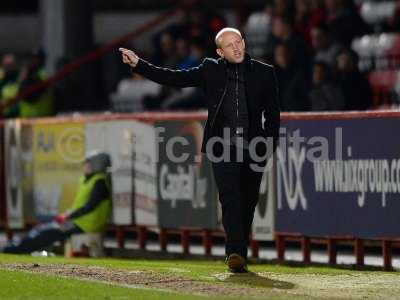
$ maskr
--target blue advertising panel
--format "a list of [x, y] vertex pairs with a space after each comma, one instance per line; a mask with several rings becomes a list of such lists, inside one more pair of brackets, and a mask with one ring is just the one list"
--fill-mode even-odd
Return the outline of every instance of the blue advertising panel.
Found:
[[350, 236], [366, 238], [400, 237], [400, 141], [399, 137], [400, 119], [396, 118], [382, 119], [371, 119], [315, 120], [289, 120], [282, 123], [280, 146], [277, 152], [277, 186], [276, 231], [295, 233], [311, 236]]

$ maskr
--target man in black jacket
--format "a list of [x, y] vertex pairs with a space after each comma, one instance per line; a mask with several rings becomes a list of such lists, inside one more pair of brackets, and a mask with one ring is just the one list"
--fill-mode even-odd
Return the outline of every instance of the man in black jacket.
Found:
[[202, 87], [205, 93], [208, 110], [208, 119], [205, 127], [202, 150], [212, 162], [212, 166], [219, 193], [219, 197], [222, 207], [222, 220], [226, 236], [226, 251], [228, 268], [233, 272], [247, 272], [247, 266], [246, 262], [250, 231], [258, 198], [259, 189], [264, 168], [268, 159], [274, 151], [279, 134], [280, 114], [277, 83], [274, 68], [270, 65], [251, 59], [249, 55], [245, 53], [245, 43], [240, 32], [233, 28], [224, 28], [216, 36], [215, 40], [219, 59], [205, 58], [200, 66], [185, 70], [173, 70], [155, 66], [137, 56], [133, 51], [121, 48], [123, 62], [131, 66], [134, 72], [138, 73], [151, 80], [161, 84], [179, 87], [186, 87], [197, 86]]

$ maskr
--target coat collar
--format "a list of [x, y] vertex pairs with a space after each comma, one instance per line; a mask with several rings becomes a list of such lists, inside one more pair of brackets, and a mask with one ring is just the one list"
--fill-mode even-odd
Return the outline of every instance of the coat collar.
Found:
[[[252, 71], [254, 67], [254, 63], [250, 55], [246, 52], [245, 55], [244, 61], [246, 70]], [[221, 58], [218, 60], [222, 62], [224, 67], [227, 68], [228, 64], [227, 60], [222, 58]]]

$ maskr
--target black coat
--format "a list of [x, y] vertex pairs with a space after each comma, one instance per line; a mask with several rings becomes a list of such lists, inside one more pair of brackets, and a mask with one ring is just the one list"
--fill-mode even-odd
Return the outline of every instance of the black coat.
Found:
[[[226, 93], [227, 83], [227, 62], [223, 59], [217, 59], [205, 58], [199, 66], [186, 70], [173, 70], [155, 66], [144, 60], [140, 59], [133, 71], [151, 80], [160, 84], [178, 87], [187, 87], [200, 86], [205, 92], [208, 114], [201, 151], [206, 153], [206, 144], [209, 138], [218, 135], [219, 130], [216, 120], [221, 110], [221, 105]], [[249, 139], [256, 137], [261, 137], [266, 138], [270, 137], [274, 138], [274, 149], [276, 148], [277, 140], [279, 136], [280, 118], [280, 113], [277, 80], [273, 66], [261, 62], [250, 58], [246, 53], [245, 67], [246, 96], [247, 100], [249, 119]], [[266, 148], [264, 143], [257, 143], [256, 153], [261, 156], [265, 154]]]

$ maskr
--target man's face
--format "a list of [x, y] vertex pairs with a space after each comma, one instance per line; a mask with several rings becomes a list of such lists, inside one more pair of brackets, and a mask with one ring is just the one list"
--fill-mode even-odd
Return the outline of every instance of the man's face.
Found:
[[287, 48], [284, 46], [282, 45], [276, 46], [274, 54], [275, 62], [280, 68], [285, 69], [289, 66], [290, 62], [290, 55]]
[[225, 58], [228, 62], [233, 63], [239, 63], [243, 62], [245, 55], [245, 44], [243, 38], [238, 34], [234, 32], [225, 32], [220, 36], [218, 44], [217, 53], [220, 57]]
[[337, 58], [337, 68], [341, 71], [350, 71], [354, 69], [354, 63], [350, 55], [346, 53], [341, 53]]
[[272, 28], [272, 32], [275, 37], [282, 39], [284, 39], [285, 35], [287, 31], [287, 28], [285, 24], [280, 17], [277, 17], [273, 19]]
[[328, 12], [332, 12], [336, 11], [339, 5], [340, 5], [340, 1], [336, 0], [325, 0], [325, 6], [328, 11]]
[[91, 164], [89, 162], [85, 161], [83, 165], [83, 173], [86, 175], [90, 175], [93, 171]]
[[315, 50], [317, 50], [324, 49], [327, 45], [327, 38], [324, 32], [321, 30], [317, 28], [313, 28], [311, 31], [311, 35], [312, 45]]
[[323, 67], [319, 65], [316, 65], [313, 70], [313, 82], [316, 86], [317, 85], [324, 81], [325, 77], [325, 71]]
[[15, 56], [12, 54], [7, 54], [3, 56], [1, 64], [3, 69], [7, 72], [10, 71], [14, 71], [17, 69]]
[[162, 35], [161, 40], [161, 48], [164, 54], [169, 54], [175, 51], [174, 46], [174, 41], [171, 35], [166, 33]]

